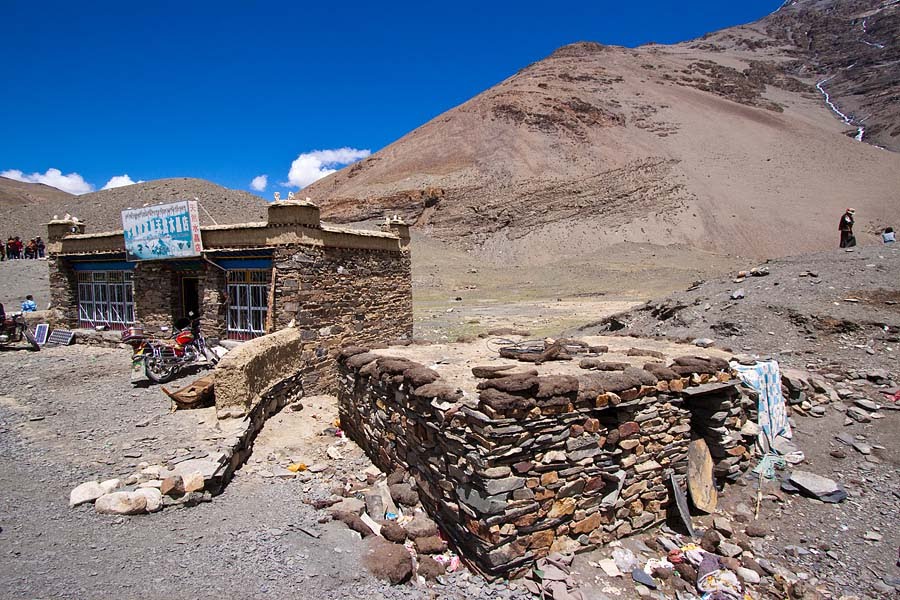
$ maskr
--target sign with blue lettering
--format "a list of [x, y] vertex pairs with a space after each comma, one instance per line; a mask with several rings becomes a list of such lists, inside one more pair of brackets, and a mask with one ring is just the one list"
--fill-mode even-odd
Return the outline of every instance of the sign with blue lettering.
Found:
[[197, 201], [182, 201], [178, 202], [122, 211], [122, 220], [127, 261], [158, 260], [199, 256], [202, 252], [202, 245]]

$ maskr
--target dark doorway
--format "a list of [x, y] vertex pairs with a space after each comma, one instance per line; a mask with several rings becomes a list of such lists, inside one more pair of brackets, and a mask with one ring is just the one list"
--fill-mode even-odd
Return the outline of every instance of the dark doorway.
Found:
[[192, 312], [195, 319], [200, 316], [199, 278], [193, 277], [184, 277], [181, 279], [182, 295], [182, 317], [189, 318]]

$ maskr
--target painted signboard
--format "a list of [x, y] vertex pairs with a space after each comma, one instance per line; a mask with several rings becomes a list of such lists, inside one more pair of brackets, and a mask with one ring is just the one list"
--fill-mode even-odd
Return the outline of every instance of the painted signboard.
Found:
[[199, 216], [196, 201], [182, 201], [174, 203], [158, 205], [122, 211], [122, 219], [127, 261], [157, 260], [200, 256], [202, 251]]

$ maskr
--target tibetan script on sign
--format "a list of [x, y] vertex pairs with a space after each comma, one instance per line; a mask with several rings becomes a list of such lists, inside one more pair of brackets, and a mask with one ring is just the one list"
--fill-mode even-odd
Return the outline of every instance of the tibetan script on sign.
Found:
[[122, 220], [127, 261], [158, 260], [199, 256], [202, 252], [202, 245], [197, 201], [183, 201], [179, 202], [122, 211]]

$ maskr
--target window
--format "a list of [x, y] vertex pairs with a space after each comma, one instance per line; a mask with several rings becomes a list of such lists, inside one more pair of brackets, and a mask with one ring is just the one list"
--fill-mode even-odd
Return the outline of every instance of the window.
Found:
[[227, 336], [231, 339], [250, 339], [265, 334], [271, 271], [267, 269], [255, 269], [251, 270], [227, 270], [228, 303], [227, 322]]
[[133, 272], [121, 270], [109, 271], [81, 271], [77, 272], [78, 292], [79, 326], [92, 328], [97, 325], [106, 325], [113, 329], [124, 329], [126, 325], [134, 323]]

